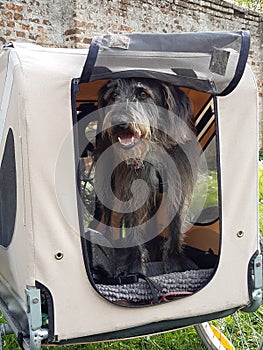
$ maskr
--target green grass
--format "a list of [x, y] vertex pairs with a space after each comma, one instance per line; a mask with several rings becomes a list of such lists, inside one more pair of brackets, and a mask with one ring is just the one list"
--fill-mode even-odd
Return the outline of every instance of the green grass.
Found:
[[260, 232], [262, 235], [263, 237], [263, 162], [262, 165], [259, 166], [259, 222]]
[[[128, 340], [124, 340], [113, 342], [96, 343], [92, 344], [64, 346], [59, 346], [55, 347], [49, 346], [47, 347], [43, 347], [43, 349], [52, 350], [58, 349], [59, 350], [65, 349], [66, 350], [104, 350], [108, 349], [117, 350], [156, 350], [160, 349], [165, 350], [167, 349], [172, 350], [201, 350], [205, 349], [202, 344], [198, 336], [193, 327], [185, 329], [176, 331], [157, 335], [138, 338]], [[9, 335], [4, 338], [3, 350], [21, 350], [16, 341], [15, 336]]]
[[218, 185], [217, 172], [215, 171], [210, 171], [207, 176], [207, 184], [208, 182], [207, 189], [206, 199], [205, 201], [204, 208], [210, 207], [211, 206], [218, 205]]

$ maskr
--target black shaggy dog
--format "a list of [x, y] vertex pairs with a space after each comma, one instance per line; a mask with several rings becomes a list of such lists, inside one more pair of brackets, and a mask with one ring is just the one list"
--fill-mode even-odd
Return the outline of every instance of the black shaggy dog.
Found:
[[100, 223], [98, 228], [111, 243], [112, 247], [103, 247], [101, 254], [94, 253], [93, 267], [96, 271], [103, 270], [103, 274], [113, 278], [138, 273], [150, 276], [162, 273], [187, 270], [196, 267], [184, 256], [183, 245], [183, 234], [187, 211], [197, 176], [199, 151], [196, 140], [191, 105], [188, 96], [177, 87], [152, 79], [142, 79], [129, 78], [112, 80], [100, 89], [99, 102], [102, 130], [97, 137], [94, 155], [96, 164], [95, 171], [96, 202], [95, 219]]

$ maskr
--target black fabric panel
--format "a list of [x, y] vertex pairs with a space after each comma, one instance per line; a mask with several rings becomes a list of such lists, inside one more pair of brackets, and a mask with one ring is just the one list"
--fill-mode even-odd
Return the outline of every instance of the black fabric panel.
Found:
[[242, 76], [245, 69], [246, 64], [249, 52], [250, 44], [250, 35], [247, 31], [243, 31], [242, 34], [242, 46], [238, 63], [235, 74], [232, 80], [221, 94], [223, 96], [224, 96], [232, 92], [238, 84]]
[[96, 61], [100, 46], [100, 39], [94, 39], [91, 43], [88, 54], [82, 73], [80, 80], [80, 82], [86, 81], [85, 82], [89, 81]]
[[7, 136], [4, 153], [1, 164], [0, 173], [0, 245], [7, 247], [11, 242], [14, 231], [15, 221], [16, 217], [17, 197], [16, 167], [15, 160], [15, 154], [14, 139], [13, 134], [11, 129], [10, 129]]
[[145, 78], [156, 79], [173, 85], [178, 86], [189, 88], [193, 88], [196, 90], [211, 93], [215, 93], [214, 85], [208, 80], [203, 80], [197, 79], [193, 77], [187, 77], [183, 76], [175, 75], [171, 69], [171, 74], [148, 70], [135, 69], [115, 72], [111, 73], [110, 70], [107, 74], [106, 71], [102, 74], [97, 72], [102, 72], [102, 66], [100, 70], [93, 70], [92, 75], [91, 73], [90, 81], [103, 80], [107, 79], [111, 79], [140, 78]]

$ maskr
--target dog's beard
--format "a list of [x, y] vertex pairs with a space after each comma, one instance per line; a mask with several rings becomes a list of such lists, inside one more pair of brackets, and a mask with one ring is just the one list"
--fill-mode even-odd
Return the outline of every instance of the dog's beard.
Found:
[[113, 145], [114, 154], [115, 154], [119, 162], [124, 162], [126, 165], [131, 166], [138, 164], [139, 165], [143, 165], [144, 160], [147, 158], [147, 154], [149, 153], [149, 143], [146, 139], [142, 139], [137, 142], [137, 143], [130, 147], [129, 148], [123, 147], [121, 142], [119, 141], [115, 142]]

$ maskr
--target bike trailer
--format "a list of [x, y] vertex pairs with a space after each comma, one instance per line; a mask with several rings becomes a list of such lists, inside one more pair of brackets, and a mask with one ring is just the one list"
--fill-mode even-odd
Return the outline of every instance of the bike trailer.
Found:
[[[258, 199], [258, 102], [256, 81], [247, 60], [250, 39], [248, 31], [171, 34], [134, 34], [112, 35], [96, 38], [91, 42], [89, 50], [45, 48], [36, 45], [16, 43], [3, 47], [0, 56], [0, 224], [0, 309], [8, 323], [4, 330], [14, 332], [21, 347], [25, 349], [39, 349], [42, 345], [80, 343], [134, 337], [170, 330], [225, 316], [241, 308], [251, 312], [261, 304], [262, 266], [259, 246], [257, 205]], [[152, 78], [178, 86], [187, 94], [193, 105], [198, 144], [202, 150], [202, 173], [191, 204], [192, 209], [185, 235], [185, 249], [197, 265], [197, 269], [152, 276], [133, 276], [129, 279], [109, 281], [97, 281], [92, 272], [94, 256], [106, 241], [99, 227], [95, 230], [90, 229], [94, 204], [93, 161], [96, 133], [99, 127], [98, 90], [112, 78]]]

